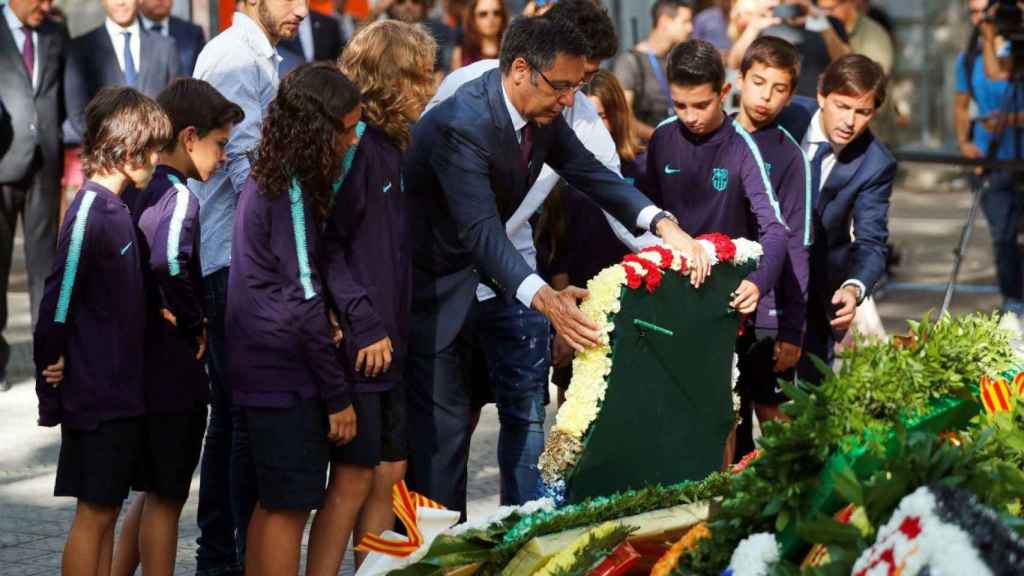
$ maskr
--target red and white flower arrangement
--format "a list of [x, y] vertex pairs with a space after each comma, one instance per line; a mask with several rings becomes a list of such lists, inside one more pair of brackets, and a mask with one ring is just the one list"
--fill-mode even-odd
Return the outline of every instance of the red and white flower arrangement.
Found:
[[[606, 268], [588, 282], [589, 298], [581, 304], [581, 311], [601, 328], [602, 344], [575, 355], [573, 363], [573, 376], [566, 393], [566, 400], [558, 412], [539, 463], [544, 482], [550, 487], [558, 486], [567, 471], [575, 465], [582, 450], [584, 439], [598, 415], [606, 392], [608, 376], [612, 369], [610, 336], [614, 328], [614, 316], [620, 311], [623, 286], [632, 290], [644, 289], [652, 294], [660, 287], [664, 274], [672, 272], [684, 275], [690, 271], [688, 260], [683, 253], [663, 246], [650, 246], [634, 254], [627, 255], [621, 263]], [[722, 234], [707, 234], [696, 238], [714, 267], [722, 262], [738, 266], [757, 260], [763, 253], [760, 244], [746, 239], [732, 239]]]

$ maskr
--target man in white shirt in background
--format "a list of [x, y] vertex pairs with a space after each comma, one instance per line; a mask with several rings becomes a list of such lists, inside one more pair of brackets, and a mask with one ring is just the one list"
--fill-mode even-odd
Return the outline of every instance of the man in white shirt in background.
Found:
[[226, 160], [206, 183], [190, 181], [189, 186], [200, 200], [201, 254], [208, 325], [208, 370], [210, 378], [210, 416], [201, 463], [199, 505], [197, 517], [200, 534], [198, 540], [196, 576], [241, 575], [245, 565], [247, 528], [256, 501], [255, 481], [247, 476], [248, 445], [238, 414], [232, 410], [231, 385], [225, 378], [224, 318], [235, 208], [238, 196], [251, 171], [251, 161], [259, 146], [264, 114], [277, 93], [281, 58], [275, 48], [280, 40], [296, 37], [301, 23], [308, 14], [307, 0], [246, 0], [238, 3], [231, 26], [212, 39], [200, 52], [193, 76], [210, 83], [230, 101], [240, 106], [245, 114], [244, 120], [235, 126], [226, 147]]

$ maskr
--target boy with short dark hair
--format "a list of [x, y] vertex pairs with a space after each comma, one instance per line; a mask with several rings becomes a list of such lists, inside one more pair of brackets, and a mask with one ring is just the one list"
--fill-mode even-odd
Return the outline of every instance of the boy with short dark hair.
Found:
[[114, 563], [114, 575], [132, 575], [141, 557], [143, 573], [170, 576], [173, 572], [177, 546], [177, 528], [181, 510], [189, 494], [192, 475], [198, 463], [207, 422], [208, 382], [202, 359], [206, 346], [205, 315], [199, 249], [200, 233], [198, 200], [186, 185], [188, 179], [206, 181], [223, 160], [231, 128], [244, 118], [244, 112], [205, 81], [181, 77], [161, 92], [157, 101], [170, 117], [173, 138], [161, 152], [153, 178], [130, 208], [137, 220], [147, 294], [147, 323], [145, 357], [146, 406], [144, 446], [144, 495], [135, 499], [124, 524]]
[[799, 143], [775, 121], [793, 95], [799, 77], [800, 55], [792, 44], [778, 37], [765, 36], [755, 40], [743, 57], [738, 81], [741, 95], [740, 108], [734, 120], [751, 134], [759, 150], [771, 183], [778, 196], [783, 217], [790, 231], [787, 253], [778, 283], [761, 299], [753, 326], [744, 332], [737, 344], [740, 376], [738, 387], [743, 403], [741, 410], [743, 419], [737, 431], [737, 459], [754, 448], [750, 415], [751, 403], [761, 422], [782, 417], [778, 406], [788, 400], [778, 385], [778, 378], [793, 380], [795, 367], [801, 355], [805, 322], [808, 276], [808, 247], [811, 243], [811, 206], [809, 170]]
[[733, 237], [748, 237], [755, 222], [764, 252], [757, 269], [741, 282], [730, 305], [743, 314], [753, 313], [760, 297], [774, 287], [785, 260], [787, 230], [782, 221], [781, 210], [753, 139], [746, 129], [728, 117], [723, 110], [723, 101], [731, 87], [725, 83], [725, 71], [720, 54], [711, 44], [697, 39], [679, 44], [669, 55], [668, 80], [676, 115], [662, 122], [655, 131], [648, 148], [646, 176], [642, 188], [654, 202], [677, 216], [683, 229], [693, 236], [717, 232]]
[[143, 381], [145, 297], [138, 239], [129, 211], [120, 195], [130, 185], [144, 187], [152, 176], [158, 152], [170, 138], [171, 124], [157, 103], [129, 87], [104, 88], [87, 107], [82, 160], [87, 179], [68, 209], [59, 234], [58, 255], [52, 275], [47, 279], [33, 342], [41, 426], [61, 425], [61, 446], [54, 494], [78, 498], [75, 517], [64, 549], [63, 572], [90, 575], [110, 574], [114, 525], [122, 503], [132, 486], [139, 486], [143, 449], [142, 435], [145, 404]]

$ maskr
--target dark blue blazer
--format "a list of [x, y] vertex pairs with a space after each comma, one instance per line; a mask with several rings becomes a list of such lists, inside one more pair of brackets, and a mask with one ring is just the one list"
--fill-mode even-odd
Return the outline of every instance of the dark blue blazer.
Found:
[[[828, 179], [823, 183], [814, 208], [814, 245], [811, 250], [811, 275], [827, 288], [826, 300], [847, 280], [856, 279], [863, 283], [869, 295], [885, 271], [888, 239], [888, 214], [893, 182], [898, 164], [888, 149], [868, 130], [842, 150]], [[800, 142], [803, 138], [818, 107], [814, 99], [797, 96], [779, 117], [779, 123]], [[851, 239], [851, 222], [855, 227], [856, 239]]]
[[[65, 142], [71, 144], [79, 144], [85, 129], [85, 109], [91, 99], [105, 86], [125, 85], [125, 77], [118, 63], [113, 44], [105, 27], [102, 23], [98, 28], [73, 39], [69, 48], [67, 65], [65, 69], [65, 98], [68, 118], [64, 128]], [[137, 89], [154, 99], [178, 73], [178, 57], [174, 39], [143, 30], [140, 24], [140, 56]]]
[[179, 58], [177, 73], [183, 76], [191, 76], [193, 72], [198, 56], [205, 44], [205, 36], [202, 28], [197, 25], [172, 15], [169, 22], [169, 35], [175, 40]]
[[500, 70], [493, 70], [461, 87], [454, 95], [424, 115], [413, 129], [412, 142], [405, 159], [403, 178], [410, 205], [414, 269], [411, 347], [421, 353], [436, 352], [448, 346], [457, 335], [475, 298], [476, 287], [483, 277], [510, 298], [524, 279], [534, 272], [509, 240], [503, 224], [519, 205], [545, 162], [551, 166], [559, 175], [623, 223], [635, 223], [641, 210], [652, 203], [631, 185], [602, 165], [580, 142], [561, 114], [548, 126], [535, 126], [529, 169], [525, 171], [520, 158], [520, 147], [502, 94]]
[[[339, 24], [334, 18], [311, 10], [307, 16], [310, 20], [313, 40], [313, 61], [335, 61], [344, 49], [345, 43]], [[299, 36], [297, 34], [294, 38], [282, 39], [276, 47], [283, 60], [278, 68], [282, 79], [286, 74], [306, 61]]]

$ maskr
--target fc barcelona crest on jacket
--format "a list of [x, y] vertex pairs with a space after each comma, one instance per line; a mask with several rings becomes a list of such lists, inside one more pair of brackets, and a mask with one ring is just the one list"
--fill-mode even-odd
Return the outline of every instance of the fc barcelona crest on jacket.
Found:
[[712, 175], [712, 185], [714, 189], [720, 192], [724, 191], [728, 185], [729, 171], [724, 168], [713, 168]]

